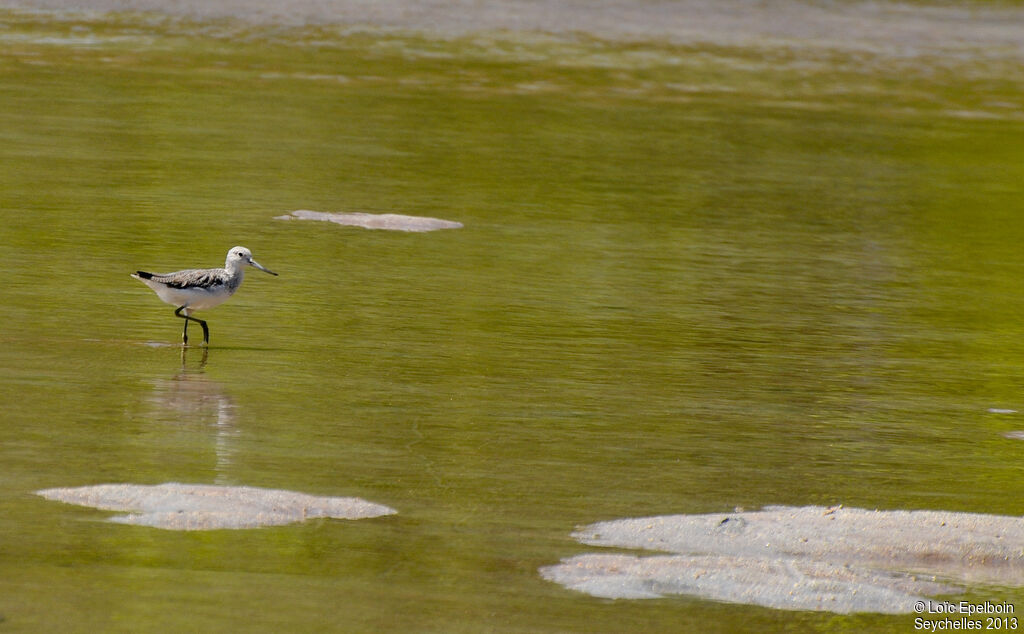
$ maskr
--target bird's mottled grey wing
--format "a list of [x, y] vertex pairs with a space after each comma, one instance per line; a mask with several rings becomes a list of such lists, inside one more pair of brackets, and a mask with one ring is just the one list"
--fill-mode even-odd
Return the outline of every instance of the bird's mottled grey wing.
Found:
[[155, 274], [150, 278], [171, 288], [184, 289], [182, 288], [197, 288], [210, 289], [226, 283], [227, 279], [225, 272], [220, 269], [192, 269], [165, 274]]

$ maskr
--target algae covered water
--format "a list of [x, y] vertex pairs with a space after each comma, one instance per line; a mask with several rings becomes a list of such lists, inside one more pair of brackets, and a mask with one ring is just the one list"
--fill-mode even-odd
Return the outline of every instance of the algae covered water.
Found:
[[[0, 631], [563, 631], [908, 630], [912, 616], [797, 612], [676, 597], [649, 601], [602, 600], [550, 583], [537, 571], [588, 549], [571, 538], [575, 528], [606, 520], [781, 505], [1024, 513], [1021, 443], [1011, 433], [1024, 429], [1024, 293], [1024, 86], [1020, 51], [997, 35], [931, 47], [833, 46], [812, 31], [791, 33], [792, 42], [646, 40], [512, 32], [424, 32], [188, 20], [150, 15], [6, 11], [0, 32], [0, 403]], [[372, 500], [398, 513], [354, 522], [323, 519], [261, 529], [180, 533], [107, 522], [110, 513], [46, 501], [33, 491], [111, 483], [154, 485], [169, 482], [259, 487]], [[180, 349], [180, 320], [129, 272], [217, 266], [232, 245], [246, 245], [277, 277], [251, 275], [230, 302], [208, 312], [211, 347]], [[425, 216], [463, 224], [461, 228], [417, 234], [278, 218], [299, 211]], [[1020, 589], [975, 586], [968, 597], [1024, 605]], [[963, 38], [976, 37], [978, 5], [966, 5]]]

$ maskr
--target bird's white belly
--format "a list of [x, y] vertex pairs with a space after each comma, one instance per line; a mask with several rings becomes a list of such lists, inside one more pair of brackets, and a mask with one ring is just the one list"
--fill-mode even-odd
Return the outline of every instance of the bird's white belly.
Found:
[[151, 283], [147, 280], [147, 284], [155, 291], [162, 301], [177, 307], [184, 306], [192, 310], [200, 310], [212, 308], [224, 302], [232, 295], [232, 291], [223, 285], [218, 287], [214, 290], [208, 290], [200, 288], [180, 289], [168, 287], [158, 283]]

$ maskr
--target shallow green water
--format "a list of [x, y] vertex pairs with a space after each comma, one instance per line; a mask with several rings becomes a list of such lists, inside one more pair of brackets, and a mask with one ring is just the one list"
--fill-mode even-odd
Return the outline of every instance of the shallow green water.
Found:
[[[989, 408], [1024, 409], [1024, 292], [1024, 85], [1001, 62], [879, 60], [791, 53], [501, 37], [432, 41], [394, 35], [264, 30], [123, 18], [84, 20], [5, 13], [0, 60], [0, 464], [0, 631], [728, 631], [738, 629], [909, 629], [913, 618], [795, 613], [690, 600], [604, 601], [564, 590], [539, 578], [536, 569], [587, 549], [568, 537], [575, 525], [622, 517], [810, 504], [1024, 514], [1023, 445], [1000, 434], [1024, 428], [1024, 415], [991, 414]], [[169, 481], [239, 484], [363, 498], [398, 508], [399, 516], [352, 522], [326, 521], [257, 530], [184, 534], [98, 522], [109, 514], [47, 502], [31, 494], [46, 487]], [[207, 314], [213, 337], [208, 355], [174, 346], [181, 321], [128, 272], [217, 265], [236, 243], [281, 277], [251, 273], [232, 302]], [[294, 209], [406, 213], [461, 221], [461, 230], [412, 235], [272, 219]], [[970, 596], [1024, 603], [1024, 591], [982, 587]]]

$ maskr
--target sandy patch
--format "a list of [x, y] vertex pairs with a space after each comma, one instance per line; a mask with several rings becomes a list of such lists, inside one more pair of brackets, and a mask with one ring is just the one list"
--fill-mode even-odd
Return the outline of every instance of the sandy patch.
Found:
[[72, 488], [56, 488], [35, 492], [44, 498], [103, 510], [126, 511], [131, 513], [113, 517], [110, 521], [174, 530], [240, 529], [282, 525], [318, 518], [355, 519], [369, 518], [398, 513], [394, 509], [357, 498], [314, 496], [285, 490], [172, 483], [156, 485], [110, 484]]
[[813, 507], [768, 507], [763, 511], [654, 517], [603, 522], [582, 528], [572, 535], [583, 544], [660, 551], [674, 554], [644, 557], [618, 554], [582, 554], [541, 569], [541, 576], [575, 590], [607, 598], [655, 598], [676, 594], [783, 609], [849, 612], [907, 613], [914, 611], [915, 603], [933, 596], [958, 592], [960, 586], [973, 583], [1013, 586], [1024, 586], [1024, 518], [935, 511], [878, 511], [873, 510]]
[[389, 230], [411, 232], [425, 232], [443, 229], [455, 229], [463, 227], [462, 223], [428, 217], [421, 217], [396, 214], [374, 214], [358, 212], [338, 213], [321, 212], [306, 210], [298, 210], [274, 218], [281, 220], [305, 220], [324, 221], [349, 226], [354, 226], [369, 229]]

